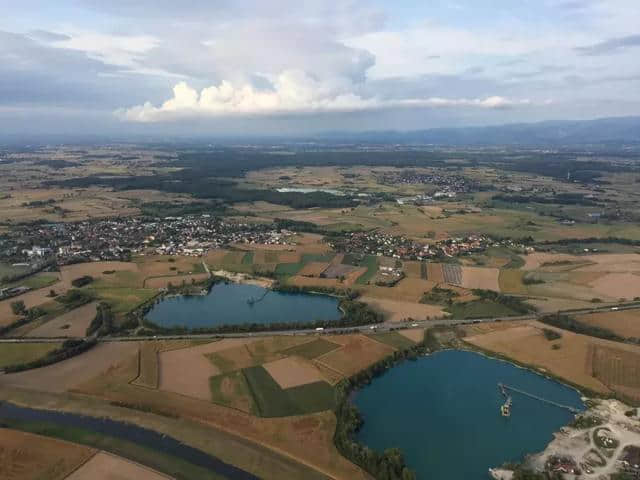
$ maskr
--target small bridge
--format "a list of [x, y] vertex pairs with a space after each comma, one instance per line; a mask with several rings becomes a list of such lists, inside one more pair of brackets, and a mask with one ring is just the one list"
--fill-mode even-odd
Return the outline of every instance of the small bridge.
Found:
[[508, 390], [528, 397], [556, 407], [565, 409], [575, 414], [579, 413], [579, 410], [571, 406], [566, 405], [535, 395], [505, 384], [499, 383], [498, 382], [498, 386], [503, 394], [506, 395], [506, 390]]

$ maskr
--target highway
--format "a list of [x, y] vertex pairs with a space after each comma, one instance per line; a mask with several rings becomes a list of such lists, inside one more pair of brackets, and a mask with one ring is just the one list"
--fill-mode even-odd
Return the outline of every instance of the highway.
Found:
[[[451, 326], [478, 323], [484, 323], [500, 321], [520, 321], [535, 320], [556, 312], [547, 312], [545, 313], [535, 313], [521, 316], [484, 318], [471, 320], [453, 319], [423, 320], [399, 323], [395, 322], [386, 322], [378, 324], [353, 327], [326, 328], [321, 331], [314, 329], [304, 329], [269, 331], [222, 333], [208, 333], [200, 334], [192, 333], [173, 335], [137, 336], [105, 337], [99, 337], [98, 342], [146, 341], [153, 340], [200, 340], [226, 338], [262, 337], [281, 335], [304, 335], [339, 334], [357, 331], [364, 333], [371, 333], [372, 331], [385, 332], [402, 328], [423, 328], [437, 326]], [[610, 305], [591, 308], [560, 311], [559, 314], [577, 315], [610, 311], [618, 311], [640, 309], [640, 303], [636, 302], [631, 304]], [[31, 338], [0, 338], [0, 343], [58, 343], [71, 338], [82, 339], [77, 337], [47, 338], [29, 337]]]

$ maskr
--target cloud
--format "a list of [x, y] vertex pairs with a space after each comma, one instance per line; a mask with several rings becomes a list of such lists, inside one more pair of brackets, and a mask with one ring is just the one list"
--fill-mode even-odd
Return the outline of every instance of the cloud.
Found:
[[424, 98], [384, 99], [375, 96], [365, 97], [351, 90], [352, 85], [348, 79], [335, 78], [323, 81], [318, 80], [301, 71], [290, 70], [283, 72], [273, 80], [271, 89], [258, 89], [248, 83], [236, 85], [226, 80], [217, 85], [204, 88], [199, 92], [185, 82], [178, 83], [173, 89], [173, 97], [163, 103], [159, 106], [155, 106], [149, 102], [126, 109], [120, 109], [116, 113], [121, 119], [136, 122], [155, 122], [195, 117], [248, 116], [321, 113], [328, 112], [350, 112], [396, 108], [430, 108], [467, 107], [493, 109], [501, 109], [531, 104], [529, 100], [513, 100], [498, 96], [472, 99], [431, 97]]
[[620, 51], [635, 47], [640, 47], [640, 34], [636, 35], [631, 35], [622, 37], [614, 38], [588, 46], [576, 47], [575, 50], [580, 54], [589, 56], [606, 55], [619, 52]]

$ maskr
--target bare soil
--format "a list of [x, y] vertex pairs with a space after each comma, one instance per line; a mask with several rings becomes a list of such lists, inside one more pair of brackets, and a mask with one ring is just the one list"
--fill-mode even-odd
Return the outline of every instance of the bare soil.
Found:
[[0, 375], [0, 387], [14, 387], [53, 392], [63, 392], [72, 389], [76, 386], [104, 372], [137, 353], [138, 342], [104, 342], [82, 354], [46, 367], [10, 374]]
[[84, 337], [88, 327], [96, 315], [97, 301], [80, 307], [63, 314], [28, 332], [25, 337], [37, 337], [41, 338], [52, 337]]
[[158, 355], [159, 361], [159, 376], [158, 389], [204, 400], [209, 400], [211, 396], [209, 385], [209, 378], [221, 373], [205, 355], [233, 348], [254, 341], [253, 339], [223, 339], [223, 340], [194, 347], [162, 352]]
[[640, 315], [637, 310], [622, 311], [618, 311], [602, 312], [579, 316], [577, 319], [582, 323], [607, 329], [625, 338], [640, 338]]
[[421, 320], [428, 318], [442, 317], [447, 315], [440, 306], [434, 305], [423, 304], [412, 302], [375, 298], [366, 296], [359, 299], [384, 314], [387, 320], [394, 322], [402, 322], [408, 319]]
[[66, 478], [66, 480], [151, 480], [169, 480], [173, 478], [139, 464], [106, 452], [99, 452], [95, 456]]
[[[4, 480], [63, 480], [78, 467], [89, 460], [97, 452], [93, 449], [75, 444], [33, 434], [8, 429], [0, 428], [0, 478]], [[94, 478], [92, 477], [76, 477], [80, 478]]]
[[499, 280], [499, 269], [495, 268], [463, 267], [462, 272], [462, 287], [469, 289], [483, 289], [496, 291], [500, 291]]

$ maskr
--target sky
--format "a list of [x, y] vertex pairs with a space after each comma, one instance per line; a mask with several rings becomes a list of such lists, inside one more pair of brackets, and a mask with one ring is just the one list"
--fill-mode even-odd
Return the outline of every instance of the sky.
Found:
[[425, 0], [296, 0], [20, 0], [0, 0], [0, 134], [21, 134], [294, 135], [343, 130], [415, 130], [427, 128], [640, 115], [640, 2], [636, 0], [456, 0], [441, 2]]

